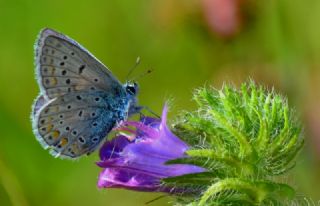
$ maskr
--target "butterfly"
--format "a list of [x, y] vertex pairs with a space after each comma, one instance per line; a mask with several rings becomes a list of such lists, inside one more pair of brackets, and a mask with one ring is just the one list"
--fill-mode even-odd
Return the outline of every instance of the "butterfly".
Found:
[[33, 110], [31, 115], [33, 131], [37, 139], [45, 149], [49, 149], [51, 154], [56, 157], [67, 158], [77, 158], [85, 154], [89, 155], [95, 150], [110, 131], [119, 123], [124, 120], [130, 115], [138, 112], [142, 108], [137, 105], [138, 84], [134, 82], [128, 82], [122, 85], [106, 66], [105, 66], [88, 51], [75, 41], [68, 37], [51, 29], [46, 28], [41, 31], [35, 45], [35, 54], [36, 76], [40, 89], [40, 94], [36, 99], [33, 105]]

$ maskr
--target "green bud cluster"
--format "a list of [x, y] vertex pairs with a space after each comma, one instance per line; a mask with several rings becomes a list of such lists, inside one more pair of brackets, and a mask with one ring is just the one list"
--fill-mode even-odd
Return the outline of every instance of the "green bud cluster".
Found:
[[209, 205], [283, 205], [295, 197], [295, 190], [287, 184], [279, 183], [275, 177], [284, 174], [295, 165], [295, 157], [302, 147], [304, 142], [300, 123], [297, 121], [295, 112], [288, 107], [287, 99], [273, 91], [269, 91], [262, 86], [258, 86], [251, 81], [241, 85], [240, 89], [225, 84], [221, 90], [205, 87], [197, 90], [194, 94], [194, 98], [199, 108], [193, 112], [185, 112], [179, 116], [173, 126], [174, 133], [189, 144], [193, 148], [186, 152], [188, 157], [171, 161], [167, 164], [192, 164], [206, 168], [207, 172], [199, 174], [194, 174], [164, 179], [164, 184], [170, 184], [186, 188], [190, 191], [199, 191], [198, 193], [179, 197], [178, 205], [202, 206]]

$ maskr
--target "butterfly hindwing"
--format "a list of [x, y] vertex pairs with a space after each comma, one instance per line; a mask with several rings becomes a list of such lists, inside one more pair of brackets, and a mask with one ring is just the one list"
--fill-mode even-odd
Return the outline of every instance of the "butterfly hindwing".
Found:
[[115, 78], [107, 68], [92, 55], [75, 41], [61, 34], [50, 29], [44, 29], [40, 34], [39, 38], [36, 45], [36, 62], [38, 78], [38, 82], [40, 85], [42, 90], [49, 99], [57, 97], [71, 92], [89, 90], [95, 91], [96, 90], [102, 90], [107, 91], [116, 87], [122, 87], [121, 83]]
[[[98, 146], [101, 141], [106, 135], [113, 128], [117, 121], [122, 119], [125, 115], [124, 113], [118, 113], [117, 109], [120, 105], [114, 105], [115, 101], [118, 97], [111, 96], [101, 92], [90, 93], [82, 92], [77, 92], [60, 97], [43, 104], [42, 108], [35, 112], [35, 117], [34, 128], [38, 138], [43, 145], [50, 148], [52, 153], [57, 156], [74, 158], [90, 152]], [[38, 101], [42, 101], [42, 97], [39, 97]]]

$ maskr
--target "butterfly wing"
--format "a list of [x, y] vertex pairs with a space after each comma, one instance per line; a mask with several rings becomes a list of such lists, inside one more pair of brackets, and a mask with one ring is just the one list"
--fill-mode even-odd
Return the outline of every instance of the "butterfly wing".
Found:
[[46, 148], [51, 148], [51, 153], [57, 156], [75, 158], [94, 150], [101, 141], [117, 122], [126, 118], [129, 105], [129, 101], [122, 85], [102, 63], [77, 43], [71, 39], [59, 33], [49, 29], [44, 29], [41, 33], [36, 45], [36, 72], [41, 90], [40, 94], [33, 107], [32, 120], [33, 118], [33, 129], [39, 142]]
[[36, 70], [38, 82], [40, 86], [42, 94], [49, 99], [64, 95], [71, 92], [78, 91], [96, 91], [94, 90], [103, 91], [107, 91], [122, 88], [121, 84], [104, 65], [78, 43], [64, 35], [50, 29], [45, 29], [40, 32], [40, 34], [36, 44]]
[[51, 153], [55, 156], [75, 158], [84, 154], [90, 153], [98, 146], [101, 141], [114, 126], [118, 120], [122, 119], [125, 116], [124, 109], [119, 110], [119, 103], [122, 100], [112, 94], [107, 94], [103, 92], [96, 92], [92, 93], [82, 92], [76, 92], [74, 93], [65, 95], [46, 102], [45, 103], [43, 95], [39, 97], [35, 104], [34, 111], [35, 116], [34, 131], [41, 144], [46, 148], [50, 148]]

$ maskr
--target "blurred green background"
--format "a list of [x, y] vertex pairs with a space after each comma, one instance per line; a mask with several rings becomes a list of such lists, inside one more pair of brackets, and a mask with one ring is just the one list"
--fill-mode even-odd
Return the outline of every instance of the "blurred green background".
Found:
[[[31, 105], [39, 90], [34, 77], [34, 55], [33, 46], [37, 35], [41, 28], [48, 27], [53, 28], [71, 37], [84, 46], [109, 67], [120, 80], [124, 81], [126, 75], [139, 55], [142, 59], [141, 64], [134, 74], [138, 75], [151, 68], [155, 71], [139, 80], [141, 91], [139, 98], [141, 105], [147, 105], [159, 114], [166, 99], [173, 99], [170, 115], [172, 118], [180, 109], [193, 109], [195, 105], [191, 100], [191, 93], [193, 89], [205, 84], [220, 87], [225, 82], [231, 82], [237, 85], [250, 77], [256, 81], [287, 95], [291, 106], [297, 109], [305, 126], [306, 146], [298, 158], [297, 165], [284, 180], [295, 187], [301, 197], [305, 197], [316, 202], [320, 200], [320, 47], [320, 0], [274, 0], [264, 1], [242, 0], [151, 0], [137, 1], [121, 0], [113, 1], [91, 0], [66, 1], [22, 0], [0, 0], [0, 192], [0, 205], [33, 205], [97, 205], [134, 206], [142, 205], [160, 195], [114, 189], [98, 190], [96, 186], [97, 179], [100, 169], [94, 164], [98, 159], [97, 153], [85, 158], [75, 161], [55, 159], [39, 145], [32, 132], [30, 120]], [[169, 205], [170, 199], [164, 198], [149, 205]]]

